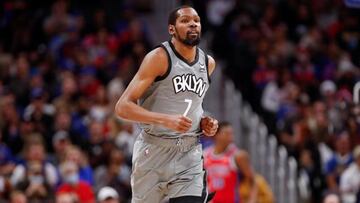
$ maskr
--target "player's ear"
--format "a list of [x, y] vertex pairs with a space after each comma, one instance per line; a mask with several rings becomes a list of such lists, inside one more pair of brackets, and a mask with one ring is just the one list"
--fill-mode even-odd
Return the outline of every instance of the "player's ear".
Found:
[[170, 24], [169, 23], [168, 30], [169, 33], [172, 37], [175, 33], [175, 26]]

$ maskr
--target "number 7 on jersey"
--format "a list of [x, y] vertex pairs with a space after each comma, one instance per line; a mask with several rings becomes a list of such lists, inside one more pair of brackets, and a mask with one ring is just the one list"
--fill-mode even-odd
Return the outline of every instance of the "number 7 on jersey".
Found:
[[183, 112], [183, 116], [185, 116], [186, 117], [189, 111], [192, 104], [192, 100], [190, 99], [185, 99], [184, 101], [188, 104], [186, 109], [184, 113]]

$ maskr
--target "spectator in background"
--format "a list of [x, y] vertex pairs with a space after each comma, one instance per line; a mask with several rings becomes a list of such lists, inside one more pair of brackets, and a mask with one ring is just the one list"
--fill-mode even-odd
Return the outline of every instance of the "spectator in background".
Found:
[[323, 202], [324, 203], [341, 203], [340, 197], [335, 193], [331, 193], [326, 195], [325, 196]]
[[7, 198], [10, 191], [10, 185], [9, 178], [11, 174], [15, 167], [15, 161], [10, 149], [7, 146], [2, 140], [2, 134], [0, 130], [0, 201], [1, 203], [1, 199]]
[[301, 202], [321, 202], [322, 198], [322, 192], [326, 187], [325, 178], [323, 174], [323, 170], [321, 166], [321, 162], [319, 152], [317, 152], [316, 146], [306, 147], [300, 151], [299, 164], [298, 175], [298, 179], [299, 197]]
[[74, 17], [67, 13], [68, 7], [68, 2], [63, 0], [57, 0], [52, 6], [51, 15], [46, 18], [44, 22], [44, 32], [50, 36], [53, 36], [57, 34], [59, 34], [63, 32], [71, 27], [76, 26], [76, 22]]
[[101, 85], [98, 89], [95, 95], [94, 95], [92, 107], [89, 113], [91, 118], [95, 121], [104, 123], [107, 119], [110, 113], [110, 110], [108, 105], [108, 101], [105, 87]]
[[85, 127], [82, 122], [81, 119], [76, 116], [71, 116], [70, 112], [63, 109], [58, 111], [57, 112], [55, 116], [54, 131], [55, 131], [53, 136], [54, 136], [59, 132], [63, 132], [67, 133], [71, 142], [75, 144], [83, 147], [86, 142], [87, 142], [87, 138], [84, 132], [81, 132], [81, 128]]
[[21, 134], [20, 128], [21, 124], [20, 116], [16, 108], [15, 98], [13, 94], [9, 94], [2, 96], [0, 100], [0, 108], [1, 116], [0, 120], [1, 134], [1, 141], [15, 154], [16, 154], [20, 151], [23, 144], [23, 138]]
[[76, 94], [78, 93], [78, 89], [75, 76], [71, 73], [67, 73], [66, 75], [64, 72], [61, 82], [61, 94], [55, 99], [54, 99], [53, 103], [57, 111], [63, 110], [62, 111], [72, 112], [76, 111]]
[[47, 94], [43, 88], [36, 88], [31, 90], [31, 102], [25, 109], [24, 116], [25, 120], [30, 121], [33, 123], [34, 127], [34, 131], [39, 133], [44, 136], [44, 139], [46, 143], [46, 146], [51, 146], [52, 142], [51, 135], [53, 125], [55, 110], [54, 106], [46, 101], [47, 99]]
[[297, 61], [293, 67], [292, 73], [294, 78], [296, 82], [300, 87], [305, 89], [310, 88], [308, 87], [315, 84], [312, 84], [316, 81], [315, 78], [315, 68], [310, 59], [310, 55], [309, 50], [304, 47], [298, 47], [296, 59], [297, 59]]
[[101, 188], [98, 193], [97, 200], [98, 198], [99, 203], [125, 203], [125, 201], [119, 201], [119, 196], [117, 192], [112, 188], [107, 186], [102, 188]]
[[86, 182], [79, 179], [78, 171], [78, 167], [76, 163], [69, 161], [61, 163], [60, 168], [60, 172], [62, 180], [62, 184], [58, 187], [57, 192], [57, 196], [62, 193], [73, 193], [77, 195], [79, 199], [80, 202], [94, 203], [95, 202], [95, 198], [94, 193], [90, 185]]
[[115, 143], [115, 145], [123, 151], [127, 161], [129, 161], [130, 164], [131, 162], [133, 148], [137, 135], [134, 128], [135, 128], [133, 123], [121, 119], [116, 117], [112, 117], [110, 123], [111, 121], [113, 139], [114, 139]]
[[50, 163], [46, 162], [46, 152], [41, 138], [37, 135], [32, 135], [26, 143], [24, 152], [25, 160], [23, 164], [17, 164], [11, 176], [10, 181], [12, 186], [16, 187], [23, 182], [30, 179], [30, 175], [29, 171], [30, 169], [29, 165], [33, 164], [37, 165], [37, 167], [41, 169], [42, 183], [47, 185], [49, 188], [53, 189], [57, 183], [58, 179], [57, 172], [55, 166]]
[[101, 69], [105, 67], [109, 62], [114, 60], [115, 58], [115, 53], [117, 52], [119, 45], [119, 39], [112, 33], [104, 27], [100, 27], [95, 33], [85, 37], [83, 41], [83, 45], [84, 47], [87, 51], [90, 64], [99, 69]]
[[300, 150], [305, 144], [311, 135], [309, 131], [309, 129], [302, 115], [296, 115], [296, 117], [291, 119], [289, 118], [286, 128], [281, 132], [280, 137], [280, 141], [286, 148], [289, 152], [290, 155], [297, 157], [299, 157]]
[[71, 128], [74, 135], [77, 135], [76, 140], [71, 140], [75, 144], [79, 146], [83, 149], [86, 149], [90, 146], [86, 145], [88, 144], [90, 135], [89, 134], [89, 126], [91, 122], [91, 121], [88, 114], [90, 108], [91, 108], [89, 100], [84, 96], [80, 96], [77, 101], [77, 103], [76, 107], [77, 111], [72, 113], [71, 116]]
[[87, 65], [85, 66], [80, 68], [78, 78], [78, 82], [80, 93], [81, 94], [89, 99], [94, 97], [96, 93], [101, 85], [101, 81], [96, 76], [96, 67], [92, 65]]
[[130, 167], [126, 165], [124, 152], [117, 148], [113, 148], [107, 160], [107, 165], [98, 167], [95, 172], [95, 191], [99, 191], [101, 187], [109, 186], [113, 187], [119, 195], [119, 201], [125, 201], [129, 199], [131, 195], [130, 182], [130, 177], [131, 171]]
[[22, 191], [15, 190], [11, 192], [10, 196], [9, 200], [10, 198], [10, 203], [27, 203], [28, 201], [27, 202], [27, 197], [25, 195]]
[[354, 163], [350, 164], [350, 165], [341, 175], [340, 182], [341, 200], [342, 198], [343, 203], [358, 203], [357, 199], [357, 195], [360, 191], [360, 145], [353, 150]]
[[15, 60], [15, 64], [13, 68], [16, 70], [12, 72], [9, 71], [9, 76], [11, 79], [9, 82], [8, 86], [10, 91], [15, 95], [16, 101], [16, 105], [22, 106], [23, 107], [27, 105], [29, 101], [28, 97], [30, 93], [30, 80], [29, 82], [30, 74], [30, 66], [29, 61], [25, 53], [21, 53], [23, 54], [19, 54], [17, 58]]
[[90, 136], [88, 141], [89, 147], [88, 149], [89, 157], [91, 157], [90, 161], [90, 165], [94, 168], [95, 168], [100, 165], [105, 163], [106, 158], [110, 154], [107, 154], [106, 147], [107, 145], [104, 133], [104, 123], [97, 121], [93, 120], [89, 125], [89, 134]]
[[344, 171], [353, 161], [353, 155], [352, 157], [350, 146], [348, 133], [347, 132], [343, 132], [336, 138], [335, 145], [335, 152], [330, 160], [327, 162], [326, 167], [326, 180], [328, 188], [330, 191], [339, 192], [339, 185], [340, 177], [341, 175]]
[[355, 146], [360, 145], [360, 136], [359, 132], [360, 122], [360, 106], [356, 104], [351, 107], [351, 110], [349, 118], [347, 121], [347, 126], [349, 130], [350, 138], [352, 146], [352, 148], [355, 148]]
[[271, 81], [274, 81], [275, 79], [276, 74], [275, 71], [269, 64], [267, 56], [263, 55], [259, 55], [257, 59], [257, 67], [253, 75], [253, 80], [256, 86], [261, 90], [263, 90], [266, 85], [267, 84]]
[[76, 194], [72, 193], [68, 193], [65, 192], [61, 193], [60, 193], [56, 195], [56, 203], [80, 203]]
[[277, 70], [277, 73], [275, 74], [273, 79], [264, 84], [264, 88], [262, 91], [262, 95], [260, 100], [261, 106], [263, 110], [264, 121], [269, 127], [270, 132], [276, 132], [275, 128], [279, 119], [277, 119], [277, 115], [283, 102], [285, 94], [284, 88], [290, 81], [289, 71], [285, 69], [280, 69], [282, 70]]
[[66, 150], [71, 144], [71, 142], [68, 133], [65, 131], [59, 131], [55, 133], [52, 139], [54, 140], [52, 141], [53, 145], [54, 153], [50, 160], [53, 164], [57, 165], [63, 161], [64, 161]]
[[117, 71], [117, 76], [115, 77], [108, 83], [107, 88], [107, 95], [109, 102], [109, 107], [110, 109], [114, 108], [117, 101], [120, 96], [121, 96], [125, 89], [124, 81], [123, 81], [122, 77], [124, 77], [123, 74], [120, 74], [120, 71]]
[[111, 29], [113, 26], [109, 18], [109, 16], [104, 9], [105, 8], [99, 7], [101, 8], [96, 8], [96, 9], [92, 16], [92, 19], [88, 20], [87, 19], [87, 24], [85, 27], [87, 33], [93, 33], [100, 29], [101, 28], [105, 28], [111, 30], [113, 29]]
[[64, 161], [66, 162], [68, 161], [77, 164], [78, 170], [79, 179], [86, 182], [90, 185], [94, 185], [93, 175], [93, 171], [88, 162], [88, 157], [84, 154], [82, 150], [76, 146], [72, 145], [69, 145], [65, 150], [65, 154]]
[[240, 185], [238, 189], [241, 202], [254, 203], [274, 203], [275, 201], [272, 191], [269, 185], [263, 176], [253, 171], [251, 165], [249, 158], [248, 153], [242, 150], [236, 157], [236, 162], [241, 172], [241, 176]]
[[214, 29], [218, 29], [218, 27], [220, 27], [224, 20], [225, 16], [235, 5], [235, 0], [212, 0], [207, 3], [206, 12], [209, 25]]
[[43, 166], [41, 162], [39, 161], [32, 161], [27, 163], [26, 168], [26, 178], [21, 181], [14, 186], [19, 190], [24, 191], [27, 198], [30, 202], [44, 202], [48, 201], [52, 199], [54, 195], [54, 187], [51, 185], [46, 181], [46, 177], [43, 170]]

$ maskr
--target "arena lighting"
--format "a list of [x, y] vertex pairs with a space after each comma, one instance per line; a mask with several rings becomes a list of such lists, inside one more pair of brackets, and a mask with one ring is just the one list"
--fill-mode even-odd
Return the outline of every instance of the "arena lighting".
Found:
[[360, 97], [359, 99], [360, 87], [360, 81], [358, 81], [355, 85], [353, 89], [353, 101], [355, 104], [359, 104], [359, 101]]
[[345, 5], [350, 8], [360, 8], [360, 0], [345, 0]]

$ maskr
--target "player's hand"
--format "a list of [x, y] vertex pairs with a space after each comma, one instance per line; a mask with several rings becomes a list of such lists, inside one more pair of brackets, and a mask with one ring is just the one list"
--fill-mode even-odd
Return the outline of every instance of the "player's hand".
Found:
[[204, 135], [209, 136], [214, 136], [216, 134], [218, 127], [218, 121], [215, 119], [208, 116], [204, 117], [203, 117], [200, 122], [200, 126]]
[[185, 133], [186, 132], [191, 128], [192, 124], [192, 120], [189, 118], [182, 115], [169, 115], [166, 120], [164, 124], [165, 127], [181, 133]]

